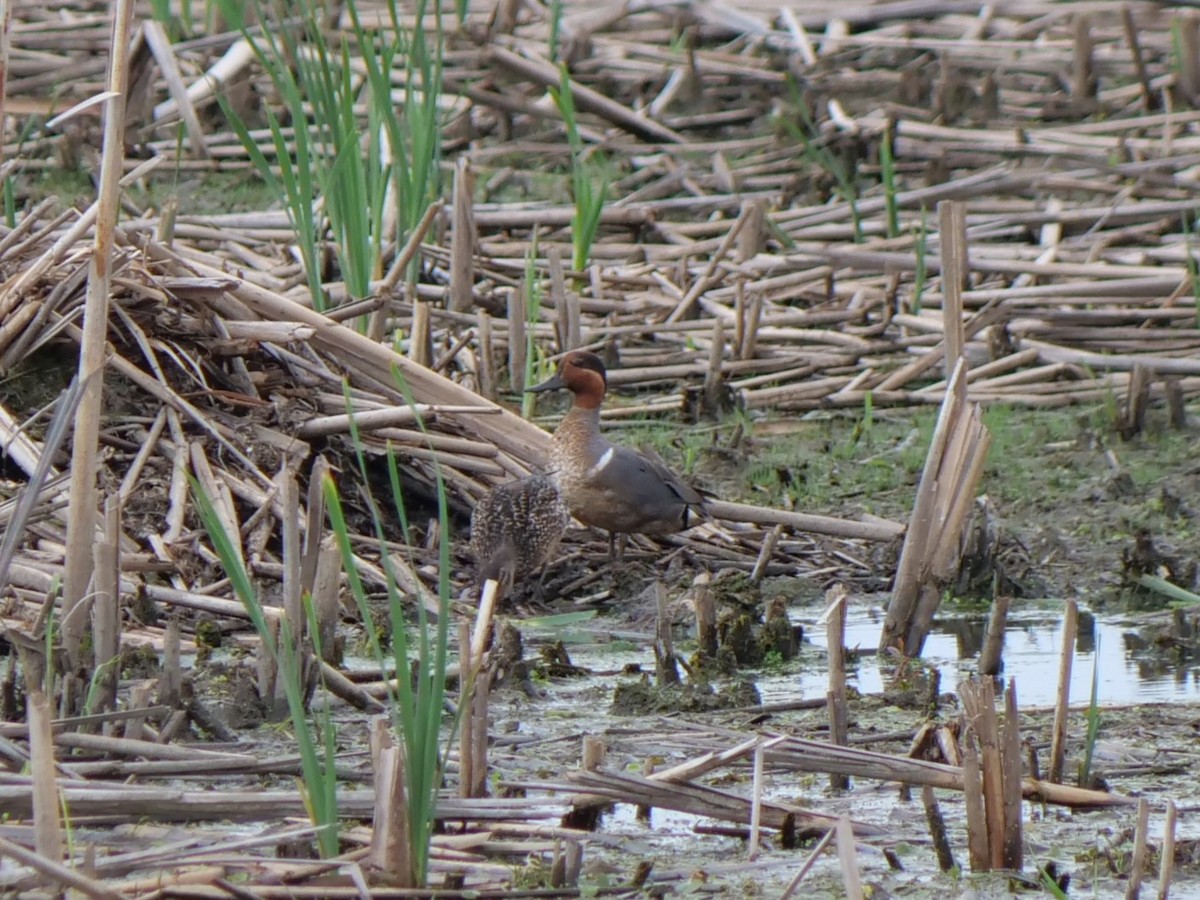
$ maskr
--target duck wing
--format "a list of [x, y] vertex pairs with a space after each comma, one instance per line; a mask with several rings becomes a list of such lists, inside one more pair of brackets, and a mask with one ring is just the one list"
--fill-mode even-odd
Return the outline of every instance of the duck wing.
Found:
[[633, 451], [629, 451], [641, 456], [651, 468], [671, 489], [685, 504], [702, 512], [706, 500], [704, 495], [698, 490], [684, 481], [670, 469], [668, 465], [653, 448], [642, 446], [640, 454]]
[[655, 460], [629, 448], [608, 445], [584, 478], [587, 498], [585, 509], [572, 510], [581, 521], [616, 532], [658, 534], [672, 533], [689, 527], [689, 509], [702, 509], [703, 499], [700, 494], [680, 480], [661, 460]]

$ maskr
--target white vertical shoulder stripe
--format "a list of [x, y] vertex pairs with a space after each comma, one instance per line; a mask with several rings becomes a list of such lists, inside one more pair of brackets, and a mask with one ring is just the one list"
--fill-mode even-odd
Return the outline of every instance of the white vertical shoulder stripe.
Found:
[[614, 447], [609, 447], [601, 456], [599, 460], [586, 472], [586, 477], [591, 477], [600, 473], [611, 462], [614, 457]]

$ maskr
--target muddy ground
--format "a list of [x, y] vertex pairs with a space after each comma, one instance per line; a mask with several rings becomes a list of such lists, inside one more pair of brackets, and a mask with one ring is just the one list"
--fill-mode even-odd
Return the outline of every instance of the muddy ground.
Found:
[[[1027, 594], [1014, 600], [1012, 616], [1034, 615], [1052, 629], [1066, 597], [1119, 626], [1125, 645], [1102, 648], [1101, 665], [1117, 679], [1138, 680], [1124, 660], [1137, 657], [1140, 672], [1191, 684], [1193, 697], [1200, 679], [1195, 643], [1166, 638], [1167, 601], [1134, 585], [1153, 545], [1158, 570], [1195, 564], [1200, 465], [1191, 451], [1195, 430], [1171, 431], [1153, 415], [1148, 433], [1125, 442], [1106, 423], [1103, 407], [1059, 413], [991, 409], [987, 417], [996, 439], [983, 485], [999, 522], [1009, 574]], [[602, 735], [608, 747], [607, 768], [637, 772], [651, 759], [661, 768], [692, 756], [679, 721], [824, 738], [827, 727], [824, 709], [758, 713], [746, 707], [710, 712], [688, 710], [636, 716], [614, 712], [614, 697], [630, 684], [653, 677], [654, 561], [643, 558], [602, 583], [608, 591], [593, 622], [569, 628], [526, 628], [529, 656], [562, 639], [573, 661], [591, 671], [576, 677], [535, 676], [533, 692], [507, 688], [493, 698], [499, 742], [493, 759], [502, 782], [532, 779], [576, 766], [582, 735]], [[831, 791], [827, 776], [780, 773], [768, 778], [770, 797], [880, 826], [890, 837], [860, 846], [864, 880], [881, 896], [1001, 896], [1038, 890], [1038, 868], [1051, 864], [1070, 876], [1071, 896], [1116, 896], [1125, 892], [1136, 808], [1087, 812], [1025, 803], [1025, 870], [1018, 876], [968, 874], [962, 796], [938, 791], [959, 869], [939, 873], [920, 797], [884, 783], [859, 781], [848, 791]], [[723, 462], [726, 491], [753, 495], [767, 478], [763, 469], [789, 467], [823, 483], [815, 501], [797, 506], [810, 512], [903, 516], [911, 496], [930, 415], [893, 414], [877, 420], [865, 439], [855, 419], [823, 418], [792, 424], [786, 446], [778, 440], [779, 422], [759, 424], [774, 441], [753, 441], [742, 470]], [[1157, 878], [1165, 802], [1172, 799], [1180, 809], [1176, 849], [1175, 897], [1200, 890], [1200, 832], [1195, 828], [1198, 705], [1194, 702], [1102, 704], [1095, 770], [1112, 792], [1151, 800], [1151, 852], [1146, 879]], [[758, 863], [747, 866], [745, 839], [697, 834], [702, 818], [656, 809], [648, 824], [635, 818], [632, 805], [619, 805], [601, 821], [600, 844], [585, 851], [587, 882], [620, 884], [637, 861], [652, 861], [656, 877], [676, 882], [673, 891], [704, 890], [726, 896], [776, 896], [805, 855], [766, 840]], [[850, 705], [852, 744], [903, 755], [910, 735], [931, 716], [887, 692], [855, 696]], [[717, 684], [726, 691], [732, 681], [769, 681], [771, 706], [823, 695], [823, 641], [804, 640], [795, 659], [747, 669]], [[812, 628], [822, 611], [824, 582], [800, 577], [770, 579], [766, 593], [787, 593], [789, 617]], [[1021, 731], [1030, 752], [1046, 764], [1052, 709], [1022, 704]], [[675, 601], [677, 650], [687, 656], [694, 648], [683, 572], [666, 588]], [[803, 890], [817, 896], [842, 896], [841, 876], [832, 854], [807, 877]], [[1086, 693], [1075, 691], [1066, 771], [1074, 772], [1084, 751]], [[877, 579], [866, 575], [852, 601], [857, 612], [880, 611], [888, 596], [867, 592]], [[943, 610], [947, 616], [979, 616], [985, 600], [948, 595]], [[932, 720], [951, 721], [961, 713], [956, 696], [944, 692]], [[747, 791], [751, 773], [744, 767], [719, 780], [724, 787]], [[569, 597], [549, 602], [547, 612], [577, 607]], [[1020, 699], [1023, 679], [1043, 676], [1011, 670]], [[675, 433], [659, 427], [660, 442], [668, 453]], [[606, 848], [605, 835], [623, 835], [619, 849]], [[894, 850], [903, 870], [890, 866], [882, 849]], [[1046, 665], [1053, 681], [1058, 646]], [[964, 674], [973, 670], [970, 658], [957, 663]], [[621, 674], [632, 666], [649, 675]], [[874, 489], [881, 477], [892, 486]]]

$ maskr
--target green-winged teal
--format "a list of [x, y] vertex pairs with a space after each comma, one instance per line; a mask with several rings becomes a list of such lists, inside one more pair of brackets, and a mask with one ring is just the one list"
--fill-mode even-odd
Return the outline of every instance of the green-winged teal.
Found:
[[617, 446], [602, 436], [600, 429], [600, 408], [607, 390], [606, 367], [595, 353], [574, 350], [563, 357], [556, 375], [528, 390], [538, 392], [565, 388], [573, 394], [573, 405], [555, 431], [550, 456], [551, 473], [571, 514], [583, 524], [608, 530], [612, 535], [637, 533], [659, 535], [677, 532], [694, 524], [695, 515], [704, 513], [704, 498], [662, 463], [627, 447]]
[[557, 549], [569, 520], [568, 510], [554, 481], [545, 475], [535, 474], [521, 479], [497, 485], [475, 505], [471, 518], [470, 548], [475, 561], [477, 579], [480, 586], [489, 578], [500, 583], [501, 596], [506, 595], [545, 565]]

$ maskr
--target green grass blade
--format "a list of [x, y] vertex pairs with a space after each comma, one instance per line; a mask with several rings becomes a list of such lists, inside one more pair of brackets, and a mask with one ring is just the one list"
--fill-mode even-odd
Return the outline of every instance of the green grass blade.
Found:
[[328, 745], [324, 759], [320, 754], [305, 711], [301, 662], [296, 653], [295, 636], [287, 619], [280, 616], [277, 641], [233, 539], [225, 530], [224, 525], [211, 500], [194, 477], [189, 475], [189, 482], [199, 515], [237, 596], [241, 601], [259, 636], [263, 647], [277, 663], [278, 677], [282, 678], [290, 715], [300, 755], [303, 778], [302, 790], [314, 824], [321, 827], [317, 840], [324, 857], [336, 855], [338, 848], [336, 789], [336, 771], [333, 757], [328, 754]]

